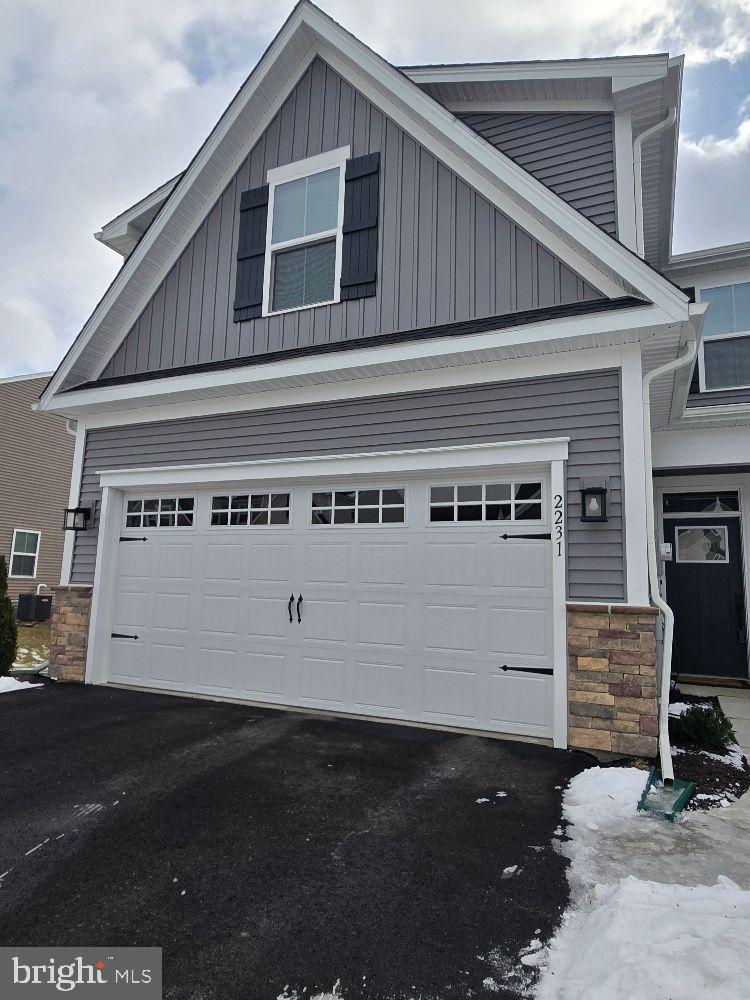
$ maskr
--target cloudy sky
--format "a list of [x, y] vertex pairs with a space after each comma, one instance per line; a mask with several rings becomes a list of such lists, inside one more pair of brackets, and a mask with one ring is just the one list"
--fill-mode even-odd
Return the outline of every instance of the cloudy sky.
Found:
[[[0, 376], [54, 368], [118, 268], [120, 258], [91, 237], [100, 226], [186, 165], [289, 12], [290, 0], [11, 0], [0, 2]], [[590, 56], [663, 51], [686, 55], [676, 213], [675, 252], [750, 239], [750, 0], [526, 0], [462, 0], [458, 19], [455, 0], [323, 0], [320, 6], [391, 61], [397, 64]]]

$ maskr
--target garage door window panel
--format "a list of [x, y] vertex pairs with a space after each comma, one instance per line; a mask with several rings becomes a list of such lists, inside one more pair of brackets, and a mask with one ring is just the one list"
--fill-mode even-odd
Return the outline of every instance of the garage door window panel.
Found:
[[175, 497], [171, 498], [133, 498], [126, 501], [125, 527], [138, 529], [147, 528], [192, 528], [194, 524], [195, 501], [194, 497]]
[[429, 519], [431, 523], [444, 523], [514, 521], [543, 521], [544, 493], [541, 481], [505, 482], [504, 483], [435, 485], [429, 487]]
[[321, 491], [312, 492], [311, 525], [352, 525], [405, 524], [405, 514], [406, 490], [401, 487], [394, 488], [373, 488]]
[[282, 526], [290, 524], [290, 493], [269, 493], [220, 494], [212, 497], [210, 523], [214, 527], [243, 527]]

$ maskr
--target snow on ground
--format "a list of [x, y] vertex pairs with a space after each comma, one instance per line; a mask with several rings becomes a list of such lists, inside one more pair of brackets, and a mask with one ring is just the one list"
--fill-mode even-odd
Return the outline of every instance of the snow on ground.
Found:
[[536, 956], [542, 972], [537, 991], [538, 1000], [611, 1000], [648, 995], [649, 1000], [737, 1000], [750, 976], [750, 952], [746, 945], [750, 928], [750, 854], [742, 846], [750, 835], [750, 795], [720, 811], [683, 813], [675, 824], [636, 811], [647, 773], [634, 768], [593, 768], [574, 778], [565, 794], [563, 811], [570, 839], [559, 844], [559, 850], [570, 859], [571, 905], [547, 951]]
[[37, 687], [44, 686], [41, 684], [29, 684], [12, 677], [0, 676], [0, 694], [9, 693], [22, 690], [26, 690]]

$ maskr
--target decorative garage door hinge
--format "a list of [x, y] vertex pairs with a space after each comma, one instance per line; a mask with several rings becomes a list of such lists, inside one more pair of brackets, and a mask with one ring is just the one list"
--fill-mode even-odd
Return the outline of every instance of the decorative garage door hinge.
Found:
[[114, 632], [110, 634], [112, 638], [116, 638], [136, 640], [140, 637], [135, 634], [126, 634]]
[[535, 674], [553, 675], [553, 668], [533, 668], [511, 667], [506, 664], [503, 664], [500, 669], [505, 672], [509, 671], [516, 672], [523, 672]]
[[122, 542], [145, 542], [149, 539], [146, 536], [140, 537], [120, 536], [119, 541]]
[[551, 533], [524, 534], [504, 534], [498, 537], [504, 540], [521, 539], [536, 539], [551, 540]]

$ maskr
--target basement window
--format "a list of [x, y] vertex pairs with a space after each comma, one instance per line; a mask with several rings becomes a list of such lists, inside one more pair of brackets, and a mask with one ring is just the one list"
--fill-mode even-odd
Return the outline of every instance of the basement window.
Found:
[[173, 497], [171, 498], [142, 498], [130, 499], [126, 501], [126, 511], [125, 524], [126, 528], [161, 528], [192, 527], [194, 523], [194, 507], [195, 501], [193, 497]]

